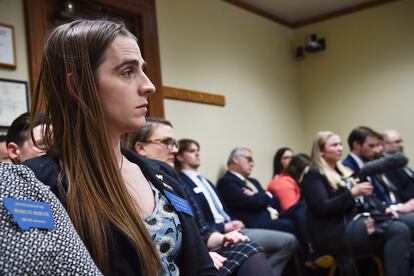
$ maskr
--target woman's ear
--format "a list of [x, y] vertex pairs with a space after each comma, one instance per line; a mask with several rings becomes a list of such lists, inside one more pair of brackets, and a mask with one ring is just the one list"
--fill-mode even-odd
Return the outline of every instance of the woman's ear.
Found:
[[136, 142], [134, 148], [136, 153], [144, 157], [146, 157], [147, 154], [143, 144], [140, 142]]

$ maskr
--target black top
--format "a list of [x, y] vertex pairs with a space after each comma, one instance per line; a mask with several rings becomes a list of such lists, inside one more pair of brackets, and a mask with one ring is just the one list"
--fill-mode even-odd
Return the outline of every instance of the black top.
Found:
[[[175, 262], [180, 269], [180, 275], [216, 275], [217, 272], [208, 253], [208, 251], [200, 236], [198, 229], [192, 217], [182, 212], [177, 213], [182, 224], [183, 236], [183, 241], [180, 252]], [[112, 226], [111, 228], [108, 247], [109, 251], [109, 261], [110, 275], [145, 275], [138, 253], [132, 243], [116, 227]], [[164, 183], [173, 188], [175, 194], [184, 198], [185, 196], [178, 183], [171, 177], [164, 172], [153, 169], [159, 167], [155, 161], [147, 160], [128, 150], [123, 150], [123, 155], [130, 161], [138, 165], [147, 179], [165, 196], [165, 188]], [[58, 182], [57, 182], [60, 171], [59, 160], [48, 155], [46, 155], [26, 161], [25, 164], [33, 170], [40, 181], [51, 187], [51, 190], [58, 196], [61, 201], [64, 200], [59, 192]]]
[[308, 224], [310, 233], [312, 237], [313, 241], [320, 253], [334, 253], [343, 252], [344, 245], [343, 242], [345, 231], [345, 226], [347, 222], [347, 218], [352, 214], [355, 201], [350, 191], [343, 187], [339, 187], [336, 191], [332, 188], [327, 179], [317, 168], [312, 168], [309, 172], [305, 174], [301, 184], [301, 188], [307, 204]]

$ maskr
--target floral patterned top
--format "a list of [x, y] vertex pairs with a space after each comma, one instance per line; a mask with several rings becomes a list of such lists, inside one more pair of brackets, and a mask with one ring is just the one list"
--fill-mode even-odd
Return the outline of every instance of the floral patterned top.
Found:
[[178, 253], [181, 246], [182, 238], [182, 228], [181, 223], [173, 207], [161, 193], [150, 184], [155, 194], [155, 198], [156, 204], [154, 212], [149, 216], [144, 219], [145, 224], [152, 237], [154, 246], [155, 245], [161, 260], [164, 271], [164, 275], [176, 276], [180, 275], [178, 267], [174, 262], [174, 260]]

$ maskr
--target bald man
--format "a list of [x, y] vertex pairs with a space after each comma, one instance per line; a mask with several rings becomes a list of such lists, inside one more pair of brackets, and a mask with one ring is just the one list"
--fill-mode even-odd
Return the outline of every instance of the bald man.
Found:
[[[407, 166], [402, 169], [397, 170], [390, 172], [386, 174], [388, 179], [397, 187], [398, 191], [398, 196], [402, 202], [406, 202], [413, 198], [414, 198], [414, 172]], [[391, 129], [383, 131], [383, 133], [385, 154], [389, 155], [405, 151], [404, 148], [403, 140], [401, 135], [398, 131]]]

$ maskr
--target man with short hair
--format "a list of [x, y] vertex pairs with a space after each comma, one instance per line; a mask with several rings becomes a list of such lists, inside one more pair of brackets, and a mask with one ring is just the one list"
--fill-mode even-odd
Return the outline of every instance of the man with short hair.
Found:
[[346, 159], [342, 163], [343, 165], [350, 168], [354, 172], [358, 172], [363, 167], [364, 163], [373, 160], [377, 157], [381, 155], [382, 146], [381, 144], [380, 135], [369, 127], [360, 126], [352, 130], [348, 138], [348, 143], [350, 150], [350, 152]]
[[30, 126], [30, 114], [27, 112], [22, 114], [14, 120], [8, 130], [7, 134], [6, 143], [7, 147], [8, 155], [11, 160], [13, 164], [20, 164], [25, 161], [45, 154], [44, 150], [41, 149], [34, 144], [33, 140], [35, 140], [38, 145], [42, 144], [44, 133], [44, 114], [40, 113], [36, 114], [34, 119], [33, 126], [33, 139], [29, 132]]
[[282, 218], [281, 219], [277, 210], [279, 204], [277, 200], [270, 192], [266, 192], [257, 180], [249, 177], [254, 166], [254, 162], [251, 149], [239, 147], [232, 150], [227, 162], [228, 170], [222, 178], [218, 182], [217, 189], [221, 197], [229, 209], [231, 215], [241, 220], [247, 227], [256, 228], [262, 228], [283, 231], [295, 234], [296, 232], [293, 220]]
[[392, 154], [405, 151], [404, 150], [403, 139], [402, 140], [401, 134], [397, 131], [392, 129], [388, 129], [384, 131], [383, 130], [382, 136], [384, 140], [385, 154]]
[[[413, 198], [414, 198], [414, 173], [408, 166], [404, 167], [404, 168], [389, 172], [386, 174], [390, 181], [395, 185], [398, 190], [398, 195], [402, 202], [406, 202]], [[382, 135], [384, 140], [385, 154], [390, 155], [404, 152], [404, 145], [403, 140], [401, 135], [398, 131], [391, 129], [383, 131]]]

